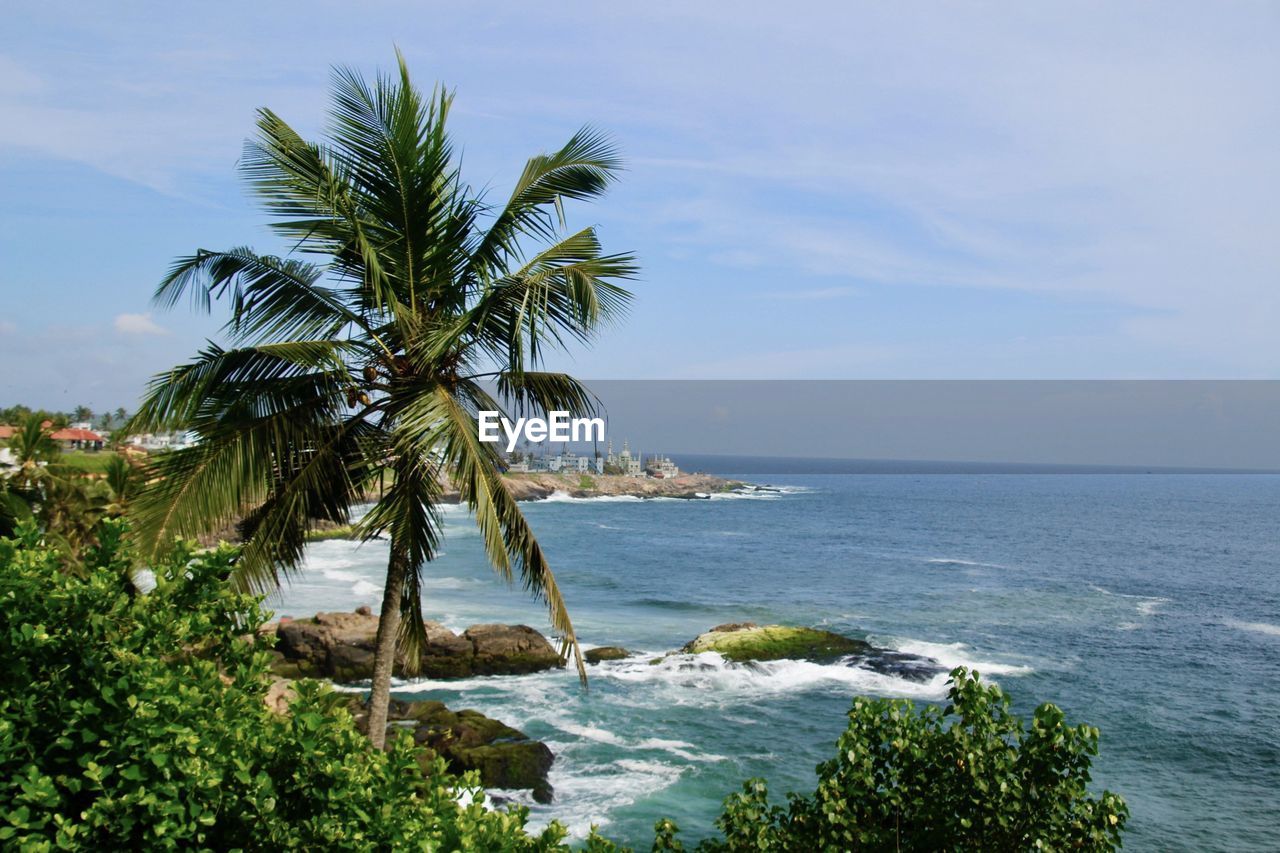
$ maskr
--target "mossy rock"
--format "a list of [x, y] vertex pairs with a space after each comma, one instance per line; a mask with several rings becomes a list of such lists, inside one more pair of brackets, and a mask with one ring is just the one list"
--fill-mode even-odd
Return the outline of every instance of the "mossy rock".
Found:
[[437, 756], [444, 758], [452, 772], [478, 771], [484, 787], [507, 789], [530, 789], [536, 802], [550, 803], [553, 791], [546, 777], [555, 757], [546, 744], [531, 740], [522, 732], [474, 710], [451, 711], [441, 702], [428, 700], [412, 701], [392, 700], [389, 710], [389, 726], [409, 731], [415, 743], [421, 748], [419, 763], [425, 770]]
[[587, 663], [594, 664], [606, 661], [611, 661], [625, 659], [631, 655], [626, 649], [615, 646], [603, 646], [584, 651], [584, 658]]
[[421, 659], [420, 667], [417, 676], [432, 679], [466, 678], [474, 675], [473, 660], [471, 656], [451, 655], [434, 655], [424, 654]]
[[288, 659], [278, 651], [272, 650], [268, 652], [271, 658], [269, 665], [271, 673], [279, 678], [295, 679], [323, 677], [324, 673], [310, 661], [305, 659], [292, 660]]
[[552, 801], [553, 791], [546, 777], [555, 759], [551, 750], [542, 742], [525, 740], [509, 742], [497, 742], [469, 748], [452, 749], [451, 762], [466, 769], [477, 769], [486, 786], [504, 789], [530, 789], [535, 801], [546, 804]]
[[535, 652], [517, 653], [498, 656], [488, 656], [476, 655], [472, 662], [472, 674], [477, 675], [518, 675], [535, 673], [564, 666], [563, 660], [556, 654], [549, 655]]
[[686, 653], [716, 652], [726, 659], [737, 662], [789, 659], [819, 661], [829, 661], [850, 655], [865, 654], [873, 650], [871, 644], [827, 631], [811, 628], [776, 625], [757, 626], [750, 623], [720, 626], [701, 635], [681, 649]]

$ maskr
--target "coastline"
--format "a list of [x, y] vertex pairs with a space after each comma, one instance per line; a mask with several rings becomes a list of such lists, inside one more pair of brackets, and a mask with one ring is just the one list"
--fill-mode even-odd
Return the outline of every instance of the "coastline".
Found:
[[[667, 479], [616, 475], [597, 475], [574, 473], [539, 472], [535, 473], [507, 473], [503, 475], [504, 482], [518, 501], [543, 500], [559, 492], [574, 498], [615, 497], [705, 499], [714, 493], [722, 493], [745, 487], [749, 484], [706, 474], [690, 473]], [[444, 498], [448, 501], [456, 503], [458, 499], [457, 491], [449, 491]]]

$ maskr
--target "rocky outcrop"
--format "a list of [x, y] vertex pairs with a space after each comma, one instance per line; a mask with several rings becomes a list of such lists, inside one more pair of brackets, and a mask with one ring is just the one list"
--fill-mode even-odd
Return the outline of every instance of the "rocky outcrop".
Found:
[[587, 663], [594, 664], [606, 661], [620, 660], [629, 657], [630, 653], [626, 649], [615, 646], [604, 646], [586, 650], [583, 655]]
[[[670, 479], [572, 473], [539, 472], [535, 473], [508, 473], [503, 476], [503, 483], [517, 500], [541, 500], [560, 492], [579, 498], [607, 496], [631, 496], [643, 498], [664, 497], [694, 499], [707, 499], [712, 493], [731, 491], [747, 484], [704, 474], [687, 473]], [[444, 500], [456, 501], [458, 496], [455, 490], [445, 492]]]
[[475, 675], [508, 674], [520, 674], [541, 671], [563, 665], [563, 661], [542, 635], [532, 628], [522, 625], [483, 624], [472, 626], [464, 630], [463, 638], [473, 646], [472, 670]]
[[[351, 613], [319, 613], [310, 619], [282, 620], [274, 625], [277, 641], [272, 669], [277, 675], [288, 678], [310, 677], [327, 678], [340, 683], [366, 680], [372, 677], [379, 618], [366, 607]], [[478, 625], [470, 627], [460, 636], [439, 623], [426, 623], [426, 643], [422, 649], [418, 676], [430, 678], [457, 678], [481, 675], [524, 674], [563, 666], [564, 661], [540, 632], [523, 625]], [[402, 657], [396, 661], [394, 672], [399, 677], [408, 673]]]
[[701, 635], [683, 647], [682, 651], [686, 653], [717, 652], [726, 659], [735, 661], [793, 659], [828, 661], [854, 654], [860, 654], [872, 649], [869, 643], [819, 629], [775, 625], [759, 626], [750, 622], [720, 625]]
[[478, 771], [482, 784], [487, 788], [531, 790], [534, 799], [542, 804], [552, 802], [553, 789], [547, 780], [555, 756], [544, 743], [530, 739], [522, 732], [473, 710], [451, 711], [439, 701], [411, 701], [393, 700], [390, 704], [388, 731], [408, 734], [420, 748], [419, 761], [425, 771], [437, 756], [444, 759], [451, 772], [458, 774], [471, 770]]
[[890, 675], [924, 681], [946, 669], [934, 659], [874, 646], [864, 640], [855, 639], [821, 629], [775, 625], [760, 626], [750, 622], [718, 625], [681, 648], [681, 653], [692, 654], [715, 651], [727, 660], [738, 662], [767, 661], [786, 659], [813, 661], [823, 663], [842, 662]]

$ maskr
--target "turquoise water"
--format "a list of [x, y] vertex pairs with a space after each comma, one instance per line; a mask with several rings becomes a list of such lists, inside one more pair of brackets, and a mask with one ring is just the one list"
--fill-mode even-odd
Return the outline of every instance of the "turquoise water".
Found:
[[[556, 802], [532, 808], [535, 822], [558, 818], [580, 836], [595, 822], [612, 838], [647, 845], [658, 817], [673, 817], [691, 840], [709, 833], [723, 798], [749, 776], [766, 776], [775, 795], [813, 788], [813, 766], [828, 757], [854, 694], [937, 700], [945, 693], [942, 677], [922, 684], [845, 666], [787, 662], [750, 666], [727, 665], [712, 656], [674, 658], [654, 667], [647, 661], [721, 622], [747, 620], [817, 625], [977, 669], [1006, 687], [1023, 713], [1045, 700], [1102, 729], [1102, 755], [1095, 765], [1095, 783], [1125, 794], [1133, 814], [1125, 847], [1138, 850], [1280, 850], [1280, 477], [1260, 475], [768, 475], [782, 493], [708, 500], [553, 499], [524, 506], [548, 552], [584, 643], [624, 645], [639, 657], [591, 668], [590, 690], [583, 692], [572, 672], [400, 685], [399, 692], [479, 709], [546, 741], [558, 755], [552, 774]], [[458, 630], [478, 621], [523, 622], [547, 630], [541, 609], [494, 579], [467, 516], [451, 508], [444, 554], [428, 571], [426, 613]], [[377, 603], [386, 557], [386, 543], [323, 542], [312, 546], [305, 575], [274, 605], [293, 615]]]

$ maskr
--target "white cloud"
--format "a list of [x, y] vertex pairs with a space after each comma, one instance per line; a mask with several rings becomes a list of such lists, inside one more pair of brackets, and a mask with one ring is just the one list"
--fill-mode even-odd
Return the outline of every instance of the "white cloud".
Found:
[[150, 313], [139, 314], [123, 313], [116, 316], [114, 320], [114, 327], [120, 334], [143, 336], [147, 335], [162, 336], [170, 334], [170, 332], [152, 320]]

